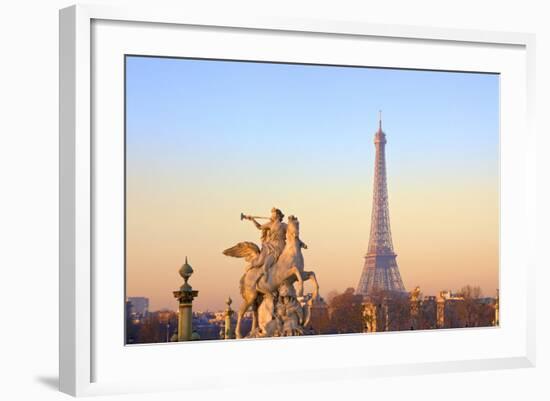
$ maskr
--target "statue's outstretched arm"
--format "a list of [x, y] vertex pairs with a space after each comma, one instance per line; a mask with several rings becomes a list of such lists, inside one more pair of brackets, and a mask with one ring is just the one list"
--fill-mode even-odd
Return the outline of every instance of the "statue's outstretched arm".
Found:
[[249, 216], [249, 220], [253, 222], [253, 223], [256, 227], [256, 228], [260, 230], [265, 229], [269, 229], [269, 225], [267, 224], [262, 225], [255, 220], [254, 218], [250, 217]]
[[307, 245], [300, 239], [299, 242], [300, 240], [300, 247], [304, 249], [308, 249]]

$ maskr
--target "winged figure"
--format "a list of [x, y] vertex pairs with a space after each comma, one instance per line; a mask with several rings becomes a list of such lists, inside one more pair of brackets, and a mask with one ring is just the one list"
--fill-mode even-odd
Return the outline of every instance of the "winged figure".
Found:
[[241, 242], [232, 247], [229, 248], [223, 251], [223, 255], [240, 258], [245, 258], [246, 261], [250, 263], [259, 257], [260, 251], [259, 247], [255, 243], [246, 241], [245, 242]]
[[[241, 305], [237, 314], [236, 337], [241, 339], [240, 324], [244, 314], [251, 306], [253, 311], [253, 322], [252, 331], [255, 331], [258, 320], [257, 312], [259, 304], [272, 305], [267, 312], [270, 321], [274, 318], [273, 304], [270, 300], [283, 284], [290, 290], [290, 296], [302, 297], [303, 293], [303, 281], [312, 279], [314, 286], [314, 292], [313, 297], [317, 300], [319, 287], [314, 272], [304, 270], [304, 261], [301, 249], [305, 247], [299, 236], [299, 223], [296, 217], [290, 216], [285, 227], [285, 238], [284, 247], [281, 252], [274, 253], [269, 243], [262, 243], [262, 250], [255, 244], [251, 242], [241, 242], [223, 251], [224, 255], [235, 257], [244, 258], [248, 264], [247, 268], [240, 281], [240, 290], [244, 301]], [[267, 256], [268, 260], [272, 258], [269, 274], [264, 274], [263, 270], [255, 267], [262, 266]], [[293, 283], [298, 283], [298, 290], [297, 295], [294, 291]], [[265, 328], [259, 327], [260, 331], [266, 332]]]

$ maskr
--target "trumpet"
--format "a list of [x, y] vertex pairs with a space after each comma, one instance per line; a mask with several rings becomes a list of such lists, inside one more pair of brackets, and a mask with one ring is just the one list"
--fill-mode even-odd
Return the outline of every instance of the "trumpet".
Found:
[[240, 217], [241, 222], [244, 219], [270, 219], [271, 217], [258, 216], [254, 216], [246, 215], [245, 214], [241, 212]]

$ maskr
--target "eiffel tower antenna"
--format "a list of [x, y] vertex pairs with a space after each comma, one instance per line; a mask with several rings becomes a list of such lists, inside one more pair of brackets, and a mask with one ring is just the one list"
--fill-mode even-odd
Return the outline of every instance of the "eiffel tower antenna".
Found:
[[370, 235], [367, 252], [363, 269], [356, 292], [365, 296], [377, 291], [392, 292], [406, 292], [399, 271], [393, 246], [390, 226], [385, 153], [386, 135], [382, 130], [382, 114], [380, 109], [379, 114], [379, 128], [374, 136], [375, 152], [375, 165], [373, 189], [373, 198]]

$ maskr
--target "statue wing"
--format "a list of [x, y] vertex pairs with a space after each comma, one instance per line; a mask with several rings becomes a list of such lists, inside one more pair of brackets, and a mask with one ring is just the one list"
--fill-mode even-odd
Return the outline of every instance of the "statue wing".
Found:
[[247, 262], [249, 262], [259, 255], [260, 250], [256, 244], [251, 242], [240, 242], [234, 246], [223, 251], [223, 254], [227, 256], [242, 258], [244, 257]]

